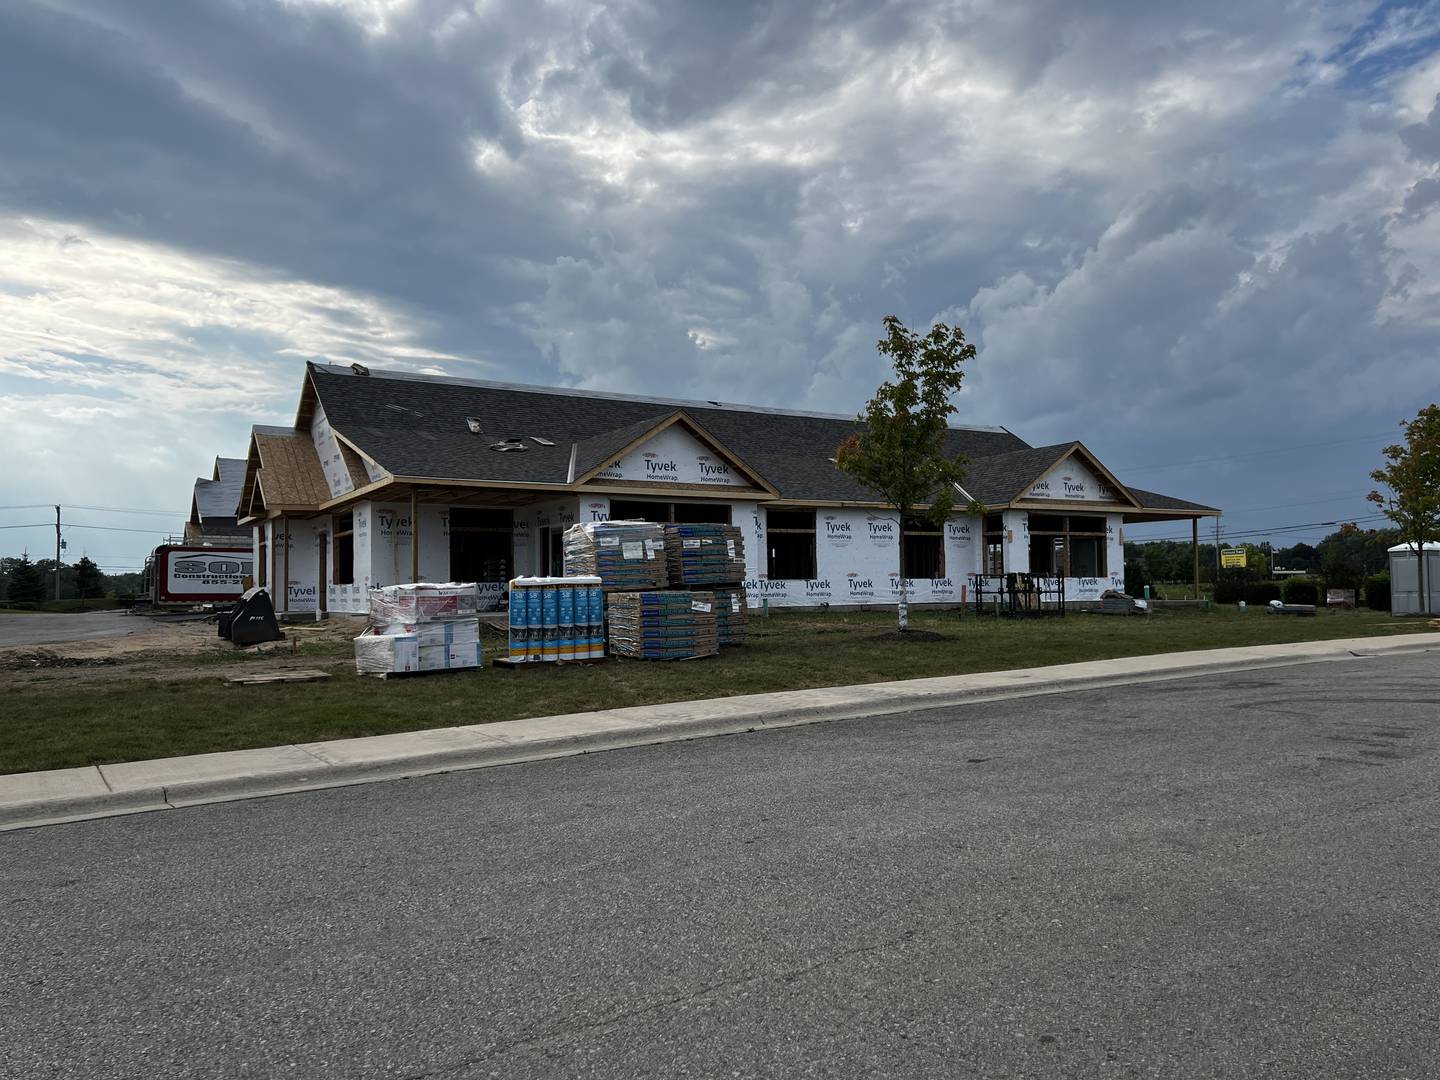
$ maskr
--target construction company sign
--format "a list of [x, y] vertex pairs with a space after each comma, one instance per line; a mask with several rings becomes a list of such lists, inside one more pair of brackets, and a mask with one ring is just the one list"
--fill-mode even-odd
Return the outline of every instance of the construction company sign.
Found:
[[728, 462], [678, 425], [672, 425], [634, 450], [611, 462], [594, 477], [594, 481], [618, 480], [623, 481], [641, 481], [692, 486], [750, 486], [747, 480], [736, 474]]
[[169, 547], [160, 549], [157, 570], [157, 598], [160, 602], [183, 603], [235, 600], [244, 592], [244, 577], [254, 577], [254, 557], [251, 549]]
[[1071, 456], [1033, 485], [1025, 497], [1031, 499], [1064, 501], [1119, 502], [1119, 495], [1112, 487], [1076, 458]]

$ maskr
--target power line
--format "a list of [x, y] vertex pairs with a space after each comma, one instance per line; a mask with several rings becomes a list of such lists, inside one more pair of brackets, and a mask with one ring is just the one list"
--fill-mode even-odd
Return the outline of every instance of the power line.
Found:
[[[1372, 514], [1354, 518], [1238, 530], [1222, 529], [1222, 536], [1238, 537], [1300, 532], [1324, 528], [1338, 527], [1344, 524], [1356, 524], [1384, 519], [1388, 516], [1384, 514]], [[1168, 536], [1137, 538], [1131, 542], [1139, 543], [1190, 540], [1191, 536], [1178, 535]]]
[[1246, 508], [1235, 509], [1225, 508], [1225, 516], [1277, 509], [1320, 504], [1351, 500], [1364, 500], [1364, 495], [1345, 494], [1323, 498], [1279, 504], [1268, 504]]
[[[157, 535], [166, 532], [163, 528], [147, 529], [141, 529], [83, 524], [68, 523], [62, 523], [62, 528], [75, 529], [73, 528], [107, 531], [116, 531]], [[54, 527], [52, 522], [49, 527]]]
[[74, 504], [61, 504], [68, 508], [91, 511], [153, 515], [171, 517], [179, 516], [175, 510], [155, 510], [119, 507], [93, 506]]

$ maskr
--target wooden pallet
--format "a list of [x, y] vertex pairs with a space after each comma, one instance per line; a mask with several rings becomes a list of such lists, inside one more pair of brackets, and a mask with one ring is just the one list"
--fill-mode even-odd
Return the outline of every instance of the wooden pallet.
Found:
[[538, 669], [560, 666], [581, 665], [593, 665], [606, 662], [610, 657], [606, 657], [544, 661], [518, 660], [505, 656], [497, 656], [492, 661], [493, 666], [501, 668], [515, 670], [531, 668]]
[[298, 670], [292, 671], [236, 675], [227, 677], [224, 682], [228, 685], [254, 685], [274, 683], [321, 681], [331, 679], [331, 673], [317, 670]]

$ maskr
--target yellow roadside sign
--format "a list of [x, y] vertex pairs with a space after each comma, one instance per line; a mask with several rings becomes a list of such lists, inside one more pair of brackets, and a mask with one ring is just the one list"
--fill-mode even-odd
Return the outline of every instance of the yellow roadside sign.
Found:
[[1221, 549], [1221, 568], [1244, 568], [1247, 564], [1246, 560], [1247, 550], [1243, 547]]

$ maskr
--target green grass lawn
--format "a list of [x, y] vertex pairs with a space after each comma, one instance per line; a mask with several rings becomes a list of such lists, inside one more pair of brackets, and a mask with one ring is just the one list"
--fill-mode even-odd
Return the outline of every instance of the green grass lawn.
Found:
[[361, 678], [332, 658], [335, 676], [326, 682], [227, 687], [218, 669], [214, 678], [194, 677], [194, 661], [177, 658], [175, 667], [189, 667], [190, 678], [79, 680], [57, 670], [53, 677], [26, 678], [0, 690], [0, 772], [16, 772], [497, 721], [586, 710], [788, 689], [945, 675], [1195, 649], [1417, 632], [1426, 624], [1367, 611], [1322, 612], [1315, 618], [1292, 618], [1227, 608], [1210, 611], [1159, 611], [1146, 618], [1074, 614], [1062, 619], [1014, 621], [937, 612], [916, 613], [911, 625], [949, 635], [943, 642], [875, 641], [875, 636], [894, 627], [892, 613], [788, 613], [753, 619], [751, 642], [710, 659], [673, 663], [612, 660], [598, 665], [511, 671], [492, 668], [384, 681]]

